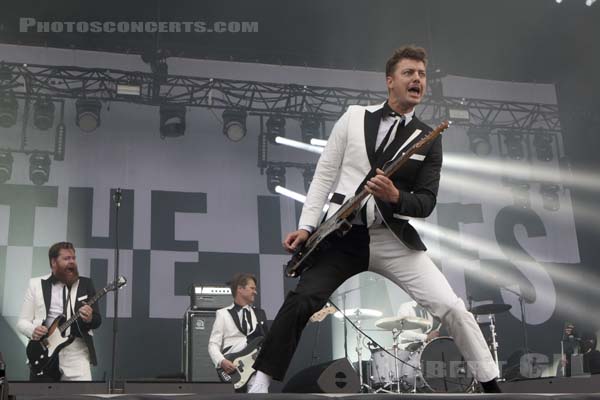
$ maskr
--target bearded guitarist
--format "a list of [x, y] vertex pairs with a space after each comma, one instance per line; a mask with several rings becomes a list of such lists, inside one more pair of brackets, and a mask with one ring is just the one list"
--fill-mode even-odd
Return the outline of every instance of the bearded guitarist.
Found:
[[[267, 333], [266, 315], [264, 310], [253, 306], [257, 292], [257, 280], [254, 275], [246, 273], [236, 273], [229, 284], [234, 302], [230, 306], [217, 310], [216, 317], [209, 340], [208, 349], [210, 356], [219, 373], [221, 380], [228, 381], [226, 376], [241, 378], [240, 388], [235, 391], [244, 392], [251, 387], [254, 381], [252, 366], [256, 351], [256, 347], [260, 341]], [[237, 368], [245, 349], [249, 352], [248, 357], [249, 361], [244, 362], [244, 368]], [[239, 353], [240, 357], [234, 355]]]
[[74, 339], [71, 343], [60, 349], [52, 367], [42, 374], [30, 373], [30, 379], [37, 382], [68, 381], [88, 381], [92, 380], [90, 364], [96, 365], [96, 355], [92, 338], [92, 330], [98, 328], [101, 323], [101, 316], [99, 312], [97, 303], [90, 306], [86, 304], [86, 300], [95, 296], [95, 289], [89, 278], [79, 276], [74, 246], [68, 242], [59, 242], [50, 247], [48, 254], [51, 271], [50, 275], [32, 278], [27, 289], [20, 316], [17, 325], [19, 331], [33, 341], [40, 341], [49, 333], [48, 329], [56, 319], [62, 316], [69, 318], [79, 311], [80, 318], [66, 330], [65, 335], [73, 335]]

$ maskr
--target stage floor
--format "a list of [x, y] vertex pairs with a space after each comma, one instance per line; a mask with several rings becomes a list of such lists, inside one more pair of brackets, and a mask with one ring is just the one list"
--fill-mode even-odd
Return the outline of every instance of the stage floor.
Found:
[[[42, 400], [82, 400], [116, 398], [120, 400], [148, 399], [157, 400], [161, 399], [168, 400], [194, 399], [203, 400], [252, 399], [294, 400], [322, 400], [328, 397], [340, 397], [346, 400], [370, 400], [395, 398], [408, 400], [447, 399], [495, 399], [544, 400], [553, 399], [586, 400], [591, 399], [600, 400], [600, 374], [586, 377], [533, 379], [499, 383], [504, 393], [496, 394], [464, 393], [403, 393], [397, 394], [379, 393], [357, 394], [278, 393], [266, 394], [235, 394], [231, 384], [215, 383], [147, 381], [121, 381], [120, 394], [109, 394], [107, 382], [70, 382], [50, 383], [8, 382], [8, 394], [10, 399], [19, 400], [31, 399]], [[0, 400], [6, 399], [0, 395]]]
[[374, 400], [378, 399], [385, 400], [395, 398], [409, 400], [419, 400], [468, 399], [505, 399], [528, 400], [548, 400], [552, 399], [563, 400], [600, 400], [600, 393], [596, 394], [534, 394], [512, 393], [490, 394], [368, 394], [244, 394], [154, 394], [143, 393], [145, 394], [131, 394], [109, 395], [105, 394], [56, 396], [24, 395], [17, 395], [14, 400], [82, 400], [116, 398], [120, 400], [139, 400], [143, 399], [154, 400], [217, 400], [240, 399], [246, 398], [251, 399], [284, 400], [322, 400], [328, 397], [342, 398], [346, 400]]

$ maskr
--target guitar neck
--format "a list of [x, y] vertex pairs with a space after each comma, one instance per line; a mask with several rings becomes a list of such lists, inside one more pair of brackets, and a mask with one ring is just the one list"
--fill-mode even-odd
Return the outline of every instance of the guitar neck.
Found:
[[[67, 329], [81, 316], [79, 310], [73, 314], [69, 319], [59, 326], [59, 330], [63, 333]], [[91, 299], [86, 302], [87, 305], [91, 306], [97, 302], [101, 298], [109, 292], [108, 288], [104, 288], [96, 293]]]

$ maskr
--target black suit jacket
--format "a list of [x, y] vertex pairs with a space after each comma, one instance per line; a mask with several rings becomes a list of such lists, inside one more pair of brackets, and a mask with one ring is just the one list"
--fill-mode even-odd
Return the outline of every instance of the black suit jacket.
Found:
[[[97, 329], [101, 324], [101, 317], [97, 302], [92, 306], [93, 312], [91, 323], [86, 323], [81, 320], [71, 326], [71, 333], [75, 336], [82, 337], [88, 348], [90, 356], [90, 362], [93, 366], [97, 364], [97, 359], [93, 339], [89, 332], [92, 329]], [[96, 293], [95, 289], [91, 280], [85, 277], [80, 277], [76, 295], [76, 299], [86, 298], [91, 299]], [[48, 314], [51, 302], [52, 286], [54, 280], [52, 276], [49, 278], [41, 281], [44, 300], [46, 311], [46, 315]], [[85, 299], [76, 301], [73, 308], [75, 312], [84, 305]]]
[[[395, 234], [407, 247], [417, 250], [427, 250], [416, 230], [405, 219], [395, 218], [393, 214], [419, 218], [424, 218], [430, 215], [436, 205], [442, 162], [442, 141], [440, 135], [435, 140], [420, 148], [416, 154], [425, 157], [423, 161], [410, 159], [390, 178], [400, 192], [400, 200], [398, 204], [391, 204], [375, 198], [376, 203], [386, 223]], [[377, 160], [375, 157], [375, 143], [384, 108], [381, 108], [374, 112], [365, 111], [365, 141], [367, 148], [367, 154], [372, 167], [380, 168], [391, 159], [400, 147], [416, 129], [421, 129], [421, 134], [402, 150], [406, 150], [427, 134], [433, 129], [422, 122], [415, 115], [407, 126], [398, 129], [394, 140]], [[369, 175], [368, 180], [374, 175], [375, 168]], [[358, 191], [363, 190], [361, 185]]]

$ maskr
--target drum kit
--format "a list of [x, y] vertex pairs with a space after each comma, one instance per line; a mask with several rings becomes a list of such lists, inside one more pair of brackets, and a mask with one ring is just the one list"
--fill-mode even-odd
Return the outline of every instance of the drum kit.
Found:
[[[476, 382], [469, 370], [466, 363], [452, 337], [444, 336], [437, 337], [427, 342], [416, 341], [405, 347], [401, 346], [400, 340], [403, 332], [415, 330], [425, 332], [431, 329], [432, 323], [429, 319], [412, 316], [379, 318], [382, 312], [369, 309], [354, 309], [346, 311], [346, 315], [358, 328], [364, 320], [378, 318], [374, 324], [379, 330], [391, 332], [393, 345], [385, 348], [371, 343], [367, 344], [372, 355], [369, 361], [362, 361], [364, 335], [358, 329], [356, 341], [356, 352], [358, 356], [358, 372], [363, 392], [405, 393], [409, 392], [462, 393], [473, 391]], [[498, 364], [498, 347], [495, 315], [509, 310], [512, 306], [504, 304], [486, 304], [471, 308], [470, 312], [477, 317], [481, 315], [489, 315], [489, 323], [480, 323], [480, 326], [488, 326], [491, 334], [489, 347], [495, 360]]]

